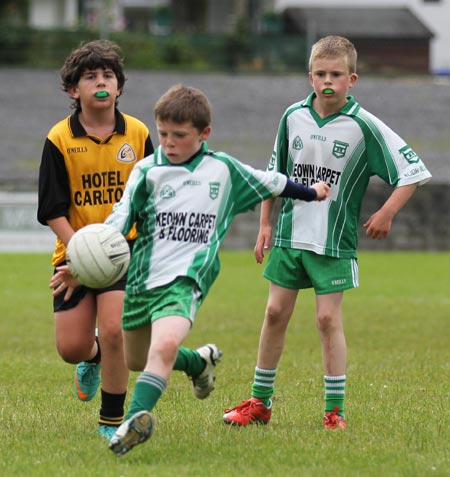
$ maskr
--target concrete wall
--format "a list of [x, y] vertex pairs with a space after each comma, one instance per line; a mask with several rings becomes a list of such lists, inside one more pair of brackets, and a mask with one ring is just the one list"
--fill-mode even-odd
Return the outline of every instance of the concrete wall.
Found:
[[[365, 230], [361, 225], [359, 236], [359, 250], [450, 250], [450, 185], [444, 184], [434, 184], [430, 182], [417, 190], [410, 200], [395, 218], [390, 235], [384, 240], [373, 240], [365, 236]], [[224, 248], [244, 248], [253, 249], [259, 226], [259, 206], [255, 211], [236, 217], [234, 222], [224, 242]], [[391, 192], [391, 188], [381, 183], [370, 183], [361, 211], [361, 224], [382, 205]]]
[[[362, 225], [360, 229], [359, 250], [450, 250], [450, 185], [428, 183], [417, 191], [395, 219], [390, 236], [383, 240], [373, 240], [366, 237]], [[54, 236], [50, 229], [39, 224], [36, 219], [37, 197], [36, 193], [10, 193], [0, 192], [0, 251], [49, 251], [53, 249]], [[259, 206], [253, 211], [236, 217], [222, 246], [228, 249], [253, 249], [259, 226]], [[370, 184], [363, 203], [361, 214], [361, 224], [382, 205], [392, 190], [381, 183]]]

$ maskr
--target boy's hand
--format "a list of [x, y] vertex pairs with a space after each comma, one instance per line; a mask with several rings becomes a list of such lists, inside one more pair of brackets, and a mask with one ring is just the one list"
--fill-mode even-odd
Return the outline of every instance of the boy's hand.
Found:
[[66, 290], [64, 301], [68, 301], [70, 298], [74, 289], [81, 284], [74, 279], [69, 270], [68, 266], [64, 265], [56, 268], [57, 272], [52, 277], [49, 286], [53, 291], [52, 295], [56, 296]]
[[375, 239], [381, 239], [387, 237], [390, 231], [393, 219], [391, 215], [385, 213], [380, 209], [369, 218], [363, 225], [364, 228], [366, 228], [366, 236]]
[[314, 189], [315, 189], [317, 194], [316, 201], [322, 201], [328, 197], [330, 193], [330, 188], [326, 183], [322, 182], [317, 182], [310, 187]]
[[270, 224], [265, 226], [261, 226], [254, 249], [254, 255], [257, 263], [262, 263], [264, 258], [264, 250], [268, 250], [270, 246], [272, 234], [272, 228]]
[[391, 195], [379, 210], [372, 215], [363, 225], [366, 229], [366, 236], [376, 239], [381, 239], [386, 237], [390, 232], [393, 220], [396, 215], [406, 203], [413, 194], [419, 185], [416, 183], [398, 187], [393, 191]]

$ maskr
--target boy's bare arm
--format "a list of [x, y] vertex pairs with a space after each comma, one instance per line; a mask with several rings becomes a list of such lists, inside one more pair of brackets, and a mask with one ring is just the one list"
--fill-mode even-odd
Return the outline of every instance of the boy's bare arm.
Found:
[[48, 226], [50, 227], [57, 237], [59, 237], [66, 247], [70, 239], [74, 232], [74, 231], [66, 217], [59, 217], [54, 219], [49, 219], [47, 222]]
[[402, 186], [396, 188], [381, 208], [370, 217], [363, 225], [366, 229], [366, 235], [374, 239], [381, 239], [386, 237], [390, 231], [393, 219], [414, 193], [417, 188], [417, 184], [410, 184], [412, 185]]
[[[52, 275], [49, 285], [49, 288], [53, 289], [53, 296], [59, 295], [60, 293], [65, 292], [65, 301], [69, 300], [73, 291], [79, 284], [72, 276], [69, 271], [67, 266], [58, 267], [58, 272]], [[69, 223], [66, 217], [59, 217], [57, 218], [48, 220], [47, 223], [52, 230], [66, 246], [74, 233], [73, 229]]]
[[257, 263], [262, 263], [264, 258], [264, 250], [267, 250], [270, 246], [272, 236], [271, 217], [272, 212], [275, 199], [269, 198], [261, 203], [260, 222], [260, 226], [258, 235], [254, 249], [254, 255]]

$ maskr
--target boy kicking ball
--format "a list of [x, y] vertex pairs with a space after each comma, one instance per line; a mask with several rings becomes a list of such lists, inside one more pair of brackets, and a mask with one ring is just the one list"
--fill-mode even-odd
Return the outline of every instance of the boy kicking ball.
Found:
[[[259, 171], [245, 165], [223, 152], [215, 152], [208, 149], [207, 140], [211, 131], [211, 111], [209, 101], [203, 93], [195, 88], [179, 85], [171, 88], [157, 101], [154, 112], [160, 145], [153, 154], [138, 163], [131, 174], [120, 202], [116, 204], [106, 223], [116, 226], [124, 235], [136, 221], [138, 233], [129, 268], [122, 320], [126, 361], [130, 369], [140, 371], [125, 420], [110, 441], [109, 447], [116, 455], [123, 455], [135, 446], [146, 441], [153, 432], [155, 421], [151, 412], [166, 389], [172, 369], [183, 370], [192, 375], [192, 360], [179, 351], [193, 325], [197, 312], [219, 272], [218, 250], [235, 215], [248, 211], [263, 200], [278, 195], [308, 201], [325, 200], [329, 193], [329, 186], [321, 181], [309, 187], [296, 184], [277, 172]], [[199, 378], [205, 380], [204, 387], [214, 378], [209, 371], [219, 357], [211, 346], [209, 357], [210, 366]]]

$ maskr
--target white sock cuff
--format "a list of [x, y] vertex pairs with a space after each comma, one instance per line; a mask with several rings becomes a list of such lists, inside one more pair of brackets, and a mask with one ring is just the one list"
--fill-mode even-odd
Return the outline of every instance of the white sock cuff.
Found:
[[341, 381], [346, 379], [346, 375], [344, 374], [345, 375], [333, 376], [324, 375], [324, 380], [329, 381]]
[[268, 374], [272, 375], [276, 373], [277, 372], [277, 368], [271, 369], [267, 369], [259, 368], [257, 365], [255, 368], [255, 372], [256, 372], [259, 374]]

